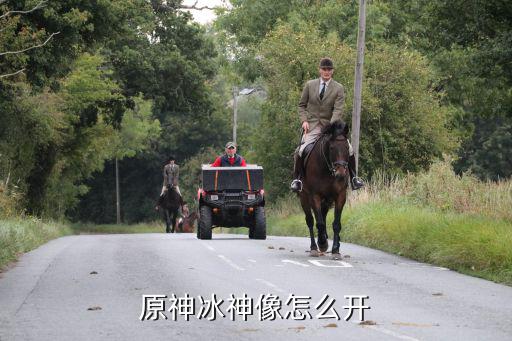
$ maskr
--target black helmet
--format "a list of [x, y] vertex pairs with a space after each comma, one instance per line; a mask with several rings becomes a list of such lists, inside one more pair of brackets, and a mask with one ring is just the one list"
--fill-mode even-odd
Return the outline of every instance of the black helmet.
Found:
[[176, 160], [174, 156], [170, 156], [168, 159], [168, 162], [173, 161], [175, 161]]

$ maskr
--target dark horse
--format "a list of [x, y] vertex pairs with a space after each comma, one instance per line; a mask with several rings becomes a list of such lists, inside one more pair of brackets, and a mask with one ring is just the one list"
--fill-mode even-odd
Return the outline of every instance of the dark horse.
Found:
[[[303, 182], [303, 190], [299, 193], [301, 205], [304, 211], [311, 238], [310, 255], [315, 257], [319, 256], [318, 249], [324, 253], [328, 248], [328, 237], [326, 229], [326, 217], [329, 209], [333, 203], [335, 208], [333, 226], [334, 236], [332, 250], [333, 259], [341, 259], [339, 251], [340, 246], [341, 214], [346, 201], [347, 190], [349, 174], [348, 170], [349, 148], [347, 139], [348, 127], [344, 122], [336, 122], [324, 128], [323, 133], [312, 149], [306, 163]], [[314, 226], [314, 220], [316, 220], [318, 235], [318, 247], [315, 241]]]
[[163, 197], [159, 200], [157, 205], [163, 210], [164, 217], [166, 224], [166, 233], [174, 233], [175, 229], [176, 222], [178, 215], [179, 209], [182, 203], [182, 198], [175, 189], [174, 187], [170, 187], [166, 192]]

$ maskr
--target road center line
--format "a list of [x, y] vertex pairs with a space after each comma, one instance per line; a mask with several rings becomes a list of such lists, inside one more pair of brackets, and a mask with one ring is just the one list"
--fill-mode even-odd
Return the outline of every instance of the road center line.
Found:
[[225, 261], [227, 264], [236, 269], [240, 271], [245, 271], [245, 269], [239, 266], [223, 255], [218, 255], [218, 257]]
[[215, 251], [215, 249], [211, 246], [205, 243], [201, 243], [203, 246], [212, 251]]

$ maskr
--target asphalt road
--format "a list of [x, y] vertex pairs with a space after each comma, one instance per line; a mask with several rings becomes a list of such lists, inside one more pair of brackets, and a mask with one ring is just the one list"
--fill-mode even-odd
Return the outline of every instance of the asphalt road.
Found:
[[[249, 240], [246, 236], [217, 234], [209, 241], [198, 241], [193, 234], [139, 234], [135, 235], [85, 235], [60, 238], [24, 255], [9, 271], [0, 274], [0, 340], [286, 340], [512, 340], [512, 288], [351, 244], [342, 244], [343, 261], [331, 261], [328, 254], [318, 258], [308, 257], [309, 240], [305, 238], [271, 237], [264, 241]], [[218, 309], [209, 309], [213, 293], [218, 303]], [[348, 319], [349, 305], [354, 306], [352, 316]], [[355, 296], [351, 305], [346, 296]], [[362, 302], [358, 297], [369, 296]], [[211, 316], [214, 310], [217, 314], [216, 319]], [[371, 309], [357, 309], [364, 305]], [[364, 323], [360, 321], [362, 310]]]

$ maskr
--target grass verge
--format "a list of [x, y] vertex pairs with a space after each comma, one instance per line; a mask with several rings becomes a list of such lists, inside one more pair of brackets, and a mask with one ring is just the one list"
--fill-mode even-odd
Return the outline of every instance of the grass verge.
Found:
[[63, 224], [51, 222], [44, 222], [35, 218], [10, 218], [0, 220], [0, 271], [6, 267], [9, 263], [15, 261], [20, 254], [27, 252], [51, 240], [65, 235], [69, 235], [73, 233], [71, 229]]
[[72, 224], [71, 227], [72, 231], [76, 234], [119, 234], [142, 233], [165, 233], [165, 226], [163, 222], [151, 222], [149, 223], [143, 223], [130, 225], [124, 224], [100, 224], [100, 225], [84, 223], [80, 223]]
[[464, 273], [512, 286], [512, 222], [468, 214], [454, 213], [423, 207], [419, 207], [406, 202], [376, 202], [354, 207], [348, 218], [344, 235], [344, 240], [401, 255], [424, 262], [445, 267]]
[[[512, 222], [505, 220], [469, 214], [448, 212], [437, 209], [419, 206], [404, 200], [382, 201], [374, 201], [347, 207], [342, 218], [342, 230], [341, 237], [343, 241], [363, 245], [431, 264], [445, 267], [459, 272], [512, 286]], [[269, 234], [280, 235], [309, 236], [303, 213], [296, 213], [286, 216], [278, 216], [271, 211], [268, 218]], [[328, 230], [332, 224], [332, 211], [327, 218]]]

